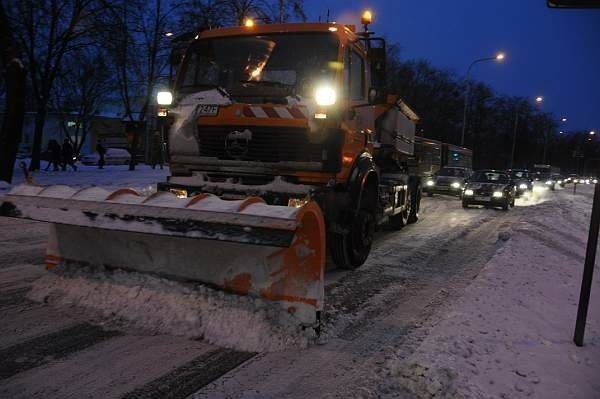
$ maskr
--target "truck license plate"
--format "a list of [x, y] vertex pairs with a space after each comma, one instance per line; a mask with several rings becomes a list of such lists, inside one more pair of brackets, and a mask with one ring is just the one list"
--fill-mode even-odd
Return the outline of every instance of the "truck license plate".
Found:
[[218, 112], [218, 105], [208, 104], [199, 104], [197, 108], [197, 115], [200, 116], [216, 116]]
[[477, 201], [491, 201], [491, 197], [480, 196], [476, 196], [475, 199]]

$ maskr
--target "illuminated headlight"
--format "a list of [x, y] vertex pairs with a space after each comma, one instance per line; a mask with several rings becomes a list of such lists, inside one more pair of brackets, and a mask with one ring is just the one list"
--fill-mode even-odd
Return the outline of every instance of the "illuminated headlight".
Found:
[[502, 196], [504, 195], [502, 191], [496, 191], [494, 192], [493, 193], [493, 197], [498, 198], [504, 197]]
[[587, 178], [585, 181], [585, 184], [589, 184], [590, 182], [589, 178], [588, 180]]
[[454, 183], [451, 183], [451, 187], [457, 189], [459, 189], [461, 187], [460, 183], [456, 182], [452, 182]]
[[430, 180], [428, 180], [426, 184], [426, 185], [430, 187], [434, 185], [435, 184], [434, 181]]
[[172, 188], [168, 190], [179, 198], [186, 198], [188, 197], [188, 193], [187, 190], [183, 189], [180, 189]]
[[573, 180], [574, 183], [578, 183], [579, 181], [576, 179]]
[[468, 196], [472, 196], [474, 193], [472, 189], [467, 189], [464, 191], [464, 195]]
[[308, 197], [304, 197], [306, 198], [289, 198], [288, 202], [288, 206], [291, 207], [300, 208], [303, 206], [307, 203], [308, 203]]
[[597, 184], [598, 182], [597, 178], [596, 180], [595, 178], [593, 181], [594, 184]]
[[549, 180], [544, 183], [547, 185], [552, 185], [552, 181]]
[[526, 184], [520, 184], [519, 187], [519, 189], [526, 190], [528, 188]]
[[315, 100], [318, 105], [323, 106], [329, 106], [335, 104], [336, 100], [336, 93], [334, 89], [330, 86], [319, 86], [315, 92]]
[[171, 92], [169, 91], [162, 91], [157, 93], [157, 103], [160, 105], [171, 105], [172, 103], [173, 97]]

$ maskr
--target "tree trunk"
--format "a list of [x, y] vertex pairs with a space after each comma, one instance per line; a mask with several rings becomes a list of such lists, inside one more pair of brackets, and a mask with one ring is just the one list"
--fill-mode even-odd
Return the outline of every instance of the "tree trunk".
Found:
[[19, 144], [21, 140], [23, 126], [25, 107], [25, 71], [21, 63], [13, 60], [7, 67], [6, 76], [6, 105], [0, 138], [0, 179], [11, 183]]
[[0, 62], [4, 67], [6, 71], [5, 77], [6, 87], [6, 103], [0, 136], [0, 179], [11, 183], [12, 179], [18, 146], [21, 140], [25, 109], [26, 86], [25, 81], [25, 70], [21, 61], [21, 50], [17, 45], [13, 37], [12, 31], [8, 24], [5, 11], [0, 3], [0, 49], [2, 49], [0, 56]]
[[29, 166], [29, 171], [35, 171], [40, 169], [40, 157], [43, 134], [44, 127], [46, 119], [47, 111], [45, 104], [44, 106], [39, 106], [36, 114], [35, 121], [34, 137], [32, 151], [32, 157], [31, 162]]

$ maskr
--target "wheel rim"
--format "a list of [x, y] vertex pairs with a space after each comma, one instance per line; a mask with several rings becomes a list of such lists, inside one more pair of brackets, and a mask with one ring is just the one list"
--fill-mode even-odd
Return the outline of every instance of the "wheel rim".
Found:
[[362, 254], [364, 251], [369, 249], [372, 243], [375, 229], [375, 221], [373, 216], [371, 213], [364, 211], [360, 211], [355, 219], [352, 230], [352, 243], [353, 248], [358, 254]]

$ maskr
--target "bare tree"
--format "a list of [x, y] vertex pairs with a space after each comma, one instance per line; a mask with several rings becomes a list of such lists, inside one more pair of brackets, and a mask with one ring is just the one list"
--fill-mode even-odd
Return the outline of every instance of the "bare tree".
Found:
[[5, 82], [4, 86], [6, 91], [6, 103], [0, 138], [0, 179], [11, 183], [16, 155], [21, 138], [25, 108], [25, 69], [21, 60], [21, 49], [13, 37], [12, 28], [6, 16], [3, 3], [0, 2], [0, 55], [0, 64]]
[[[115, 86], [121, 99], [125, 122], [137, 122], [140, 126], [146, 118], [153, 99], [152, 95], [156, 85], [164, 79], [166, 69], [168, 65], [169, 39], [166, 35], [174, 17], [174, 7], [168, 7], [163, 0], [156, 0], [149, 2], [138, 0], [122, 0], [110, 3], [109, 12], [105, 15], [106, 20], [102, 41], [105, 45], [110, 62], [115, 75]], [[135, 129], [130, 144], [131, 160], [130, 167], [132, 171], [135, 167], [135, 156], [140, 133], [140, 129]]]
[[60, 71], [65, 54], [75, 49], [89, 45], [91, 22], [95, 15], [102, 10], [96, 0], [7, 0], [9, 13], [8, 17], [15, 33], [15, 38], [20, 46], [24, 49], [24, 58], [31, 85], [32, 95], [35, 105], [36, 116], [30, 170], [38, 170], [40, 166], [40, 155], [44, 126], [55, 81]]
[[[76, 154], [80, 153], [82, 147], [86, 140], [91, 124], [92, 119], [98, 114], [109, 98], [110, 82], [111, 73], [105, 61], [105, 54], [102, 50], [95, 47], [87, 47], [72, 52], [65, 59], [65, 64], [62, 72], [58, 77], [52, 101], [53, 108], [59, 112], [61, 128], [66, 138], [72, 143]], [[74, 126], [69, 126], [70, 122], [74, 122]]]

